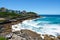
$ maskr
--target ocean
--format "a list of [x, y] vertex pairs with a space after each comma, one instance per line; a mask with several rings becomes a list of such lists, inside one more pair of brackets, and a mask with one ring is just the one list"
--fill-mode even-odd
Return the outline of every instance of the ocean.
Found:
[[24, 30], [25, 29], [31, 30], [39, 34], [46, 34], [56, 36], [60, 35], [60, 15], [40, 15], [43, 17], [39, 18], [38, 18], [30, 20], [26, 20], [22, 22], [22, 26]]

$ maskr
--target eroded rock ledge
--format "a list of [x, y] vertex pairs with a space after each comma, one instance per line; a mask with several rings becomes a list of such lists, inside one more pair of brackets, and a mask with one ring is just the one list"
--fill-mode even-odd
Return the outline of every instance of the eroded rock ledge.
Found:
[[55, 37], [55, 36], [44, 34], [46, 35], [37, 34], [37, 33], [30, 30], [25, 29], [23, 30], [14, 32], [11, 39], [8, 40], [60, 40], [60, 36]]

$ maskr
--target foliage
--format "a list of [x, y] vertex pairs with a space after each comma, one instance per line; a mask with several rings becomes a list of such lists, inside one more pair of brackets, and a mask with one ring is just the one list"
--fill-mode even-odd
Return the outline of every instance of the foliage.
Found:
[[0, 36], [0, 40], [9, 40], [7, 38], [1, 37]]
[[11, 13], [7, 12], [9, 13], [5, 12], [0, 12], [0, 17], [4, 17], [11, 18], [18, 17], [19, 15], [15, 13]]
[[[21, 19], [22, 17], [28, 17], [31, 16], [34, 17], [38, 15], [35, 12], [26, 12], [26, 11], [22, 11], [22, 12], [16, 10], [10, 10], [3, 7], [3, 8], [0, 8], [1, 11], [0, 11], [0, 17], [3, 17], [3, 18], [9, 18], [9, 19], [17, 18], [20, 17]], [[3, 9], [3, 10], [2, 9]], [[5, 11], [4, 11], [5, 10]], [[2, 12], [3, 11], [3, 12]]]

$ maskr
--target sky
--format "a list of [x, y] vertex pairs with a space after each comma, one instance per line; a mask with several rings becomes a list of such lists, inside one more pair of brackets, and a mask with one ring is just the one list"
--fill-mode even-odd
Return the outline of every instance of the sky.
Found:
[[17, 10], [21, 10], [22, 11], [23, 10], [35, 12], [42, 15], [48, 14], [46, 15], [60, 15], [60, 0], [0, 0], [0, 7], [4, 7], [10, 9]]

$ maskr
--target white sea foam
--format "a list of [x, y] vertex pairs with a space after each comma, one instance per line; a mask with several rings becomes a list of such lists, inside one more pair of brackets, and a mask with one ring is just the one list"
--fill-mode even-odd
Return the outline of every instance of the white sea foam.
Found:
[[12, 32], [21, 30], [22, 26], [21, 28], [21, 23], [17, 23], [19, 24], [12, 25]]
[[[41, 34], [47, 34], [57, 36], [55, 35], [60, 35], [60, 25], [54, 24], [48, 24], [40, 25], [36, 25], [39, 24], [34, 22], [34, 21], [27, 20], [23, 22], [22, 23], [25, 29], [33, 30], [34, 31]], [[41, 23], [43, 23], [42, 21]], [[46, 23], [45, 21], [44, 23]], [[48, 23], [48, 22], [47, 21], [47, 23]]]
[[[45, 34], [54, 35], [55, 36], [60, 35], [60, 24], [48, 24], [51, 22], [45, 21], [39, 21], [35, 22], [34, 20], [37, 20], [35, 19], [31, 20], [26, 20], [21, 23], [23, 24], [18, 23], [20, 24], [12, 25], [12, 31], [17, 31], [22, 29], [26, 29], [31, 30], [38, 33], [39, 34]], [[37, 19], [39, 19], [38, 17]]]

